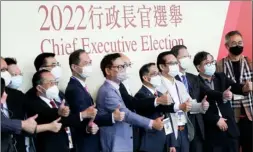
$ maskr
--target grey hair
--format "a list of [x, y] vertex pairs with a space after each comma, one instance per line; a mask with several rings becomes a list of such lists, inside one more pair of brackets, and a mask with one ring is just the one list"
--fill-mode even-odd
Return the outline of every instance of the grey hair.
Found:
[[228, 44], [230, 40], [230, 36], [231, 37], [235, 35], [238, 35], [242, 37], [242, 35], [239, 31], [235, 30], [236, 31], [231, 31], [226, 34], [225, 37], [225, 45], [229, 45]]

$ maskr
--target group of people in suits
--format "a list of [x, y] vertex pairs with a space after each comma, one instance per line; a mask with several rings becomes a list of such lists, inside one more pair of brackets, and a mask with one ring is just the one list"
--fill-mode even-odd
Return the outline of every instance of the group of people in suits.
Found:
[[[132, 65], [131, 60], [125, 55], [121, 53], [114, 53], [105, 55], [100, 63], [100, 68], [105, 79], [97, 93], [96, 102], [91, 96], [86, 82], [88, 77], [92, 76], [92, 60], [85, 50], [76, 50], [69, 55], [69, 64], [72, 74], [66, 88], [65, 93], [59, 90], [58, 84], [62, 75], [62, 70], [53, 53], [40, 53], [34, 61], [36, 72], [32, 78], [32, 87], [25, 94], [18, 90], [23, 81], [21, 72], [15, 59], [11, 58], [1, 58], [1, 152], [53, 152], [57, 151], [64, 152], [239, 152], [240, 147], [245, 152], [252, 152], [252, 118], [253, 114], [252, 105], [252, 65], [247, 57], [243, 57], [243, 41], [241, 33], [237, 31], [231, 31], [226, 36], [226, 46], [229, 51], [229, 55], [217, 63], [211, 54], [203, 51], [197, 53], [192, 61], [186, 46], [182, 45], [175, 46], [169, 51], [161, 52], [157, 57], [157, 63], [145, 63], [139, 70], [140, 80], [143, 84], [137, 93], [133, 95], [129, 86], [130, 80], [132, 75], [128, 72]], [[191, 74], [187, 71], [193, 63], [200, 75]]]

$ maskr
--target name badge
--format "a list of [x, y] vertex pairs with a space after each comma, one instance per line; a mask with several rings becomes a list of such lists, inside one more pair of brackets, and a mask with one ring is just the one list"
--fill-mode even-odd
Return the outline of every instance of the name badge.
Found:
[[185, 112], [180, 111], [178, 112], [177, 113], [178, 123], [179, 125], [183, 125], [187, 123], [184, 113]]
[[173, 132], [171, 123], [170, 118], [167, 118], [163, 120], [165, 133], [167, 135], [172, 133]]

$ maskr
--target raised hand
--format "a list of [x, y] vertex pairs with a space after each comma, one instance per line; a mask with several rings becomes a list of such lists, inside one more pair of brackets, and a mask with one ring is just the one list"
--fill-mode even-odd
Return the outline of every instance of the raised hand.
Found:
[[246, 80], [246, 82], [244, 86], [243, 87], [243, 92], [247, 92], [245, 93], [252, 91], [252, 82], [248, 80]]
[[81, 112], [83, 118], [93, 118], [94, 119], [96, 117], [97, 113], [97, 108], [96, 110], [95, 105], [93, 105], [89, 107], [88, 108]]
[[70, 113], [70, 110], [68, 106], [65, 106], [65, 100], [63, 100], [58, 110], [58, 114], [61, 116], [66, 117], [68, 117]]
[[209, 102], [207, 100], [207, 96], [205, 96], [202, 100], [201, 105], [202, 103], [202, 107], [204, 111], [207, 111], [209, 107]]
[[29, 133], [33, 134], [34, 133], [37, 126], [37, 122], [35, 120], [38, 116], [38, 114], [35, 115], [23, 121], [21, 121], [21, 125], [23, 130]]
[[55, 132], [55, 133], [59, 132], [60, 128], [61, 130], [62, 125], [63, 124], [58, 122], [62, 119], [61, 118], [60, 116], [59, 118], [50, 123], [50, 131]]
[[231, 91], [229, 90], [231, 90], [231, 86], [229, 86], [223, 93], [223, 100], [230, 101], [228, 100], [232, 100], [233, 95]]
[[191, 104], [190, 99], [187, 100], [187, 101], [181, 104], [180, 103], [179, 109], [185, 112], [186, 112], [190, 111], [192, 107], [192, 102]]
[[162, 95], [163, 96], [158, 97], [156, 102], [158, 103], [156, 104], [165, 105], [170, 105], [172, 103], [172, 99], [168, 92], [167, 90], [167, 92]]
[[114, 110], [113, 115], [115, 121], [123, 121], [125, 117], [125, 112], [120, 112], [120, 105], [118, 105], [118, 107]]

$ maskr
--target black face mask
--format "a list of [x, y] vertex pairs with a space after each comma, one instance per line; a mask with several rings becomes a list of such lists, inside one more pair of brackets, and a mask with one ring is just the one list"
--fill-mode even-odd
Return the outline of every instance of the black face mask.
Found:
[[229, 48], [229, 52], [234, 55], [240, 55], [243, 51], [243, 46], [234, 46], [236, 47], [231, 47]]

